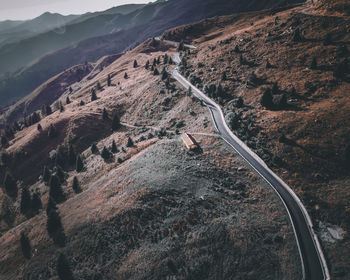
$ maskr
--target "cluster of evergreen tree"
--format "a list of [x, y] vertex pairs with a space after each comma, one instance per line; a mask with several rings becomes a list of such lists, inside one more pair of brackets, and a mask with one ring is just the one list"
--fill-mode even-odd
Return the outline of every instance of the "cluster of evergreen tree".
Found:
[[41, 108], [41, 112], [42, 116], [47, 116], [52, 114], [52, 110], [50, 106], [51, 105], [43, 104]]
[[220, 83], [217, 85], [213, 84], [209, 84], [205, 85], [204, 90], [204, 91], [209, 97], [214, 98], [225, 98], [228, 96]]

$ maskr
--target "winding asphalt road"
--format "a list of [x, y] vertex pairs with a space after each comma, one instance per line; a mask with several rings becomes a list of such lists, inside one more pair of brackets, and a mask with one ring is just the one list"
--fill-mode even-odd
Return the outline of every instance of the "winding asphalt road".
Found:
[[[231, 131], [226, 124], [224, 115], [219, 105], [209, 98], [204, 93], [194, 86], [184, 77], [178, 71], [178, 66], [172, 72], [172, 76], [187, 89], [191, 87], [193, 94], [207, 106], [211, 113], [214, 124], [222, 139], [224, 140], [240, 154], [271, 186], [277, 193], [284, 204], [289, 216], [291, 220], [300, 255], [303, 274], [303, 279], [308, 280], [328, 280], [330, 277], [326, 261], [321, 248], [318, 238], [314, 232], [312, 222], [304, 206], [296, 195], [289, 186], [285, 183], [265, 164], [263, 160], [259, 157], [236, 136]], [[174, 62], [179, 65], [181, 61], [178, 53], [174, 54]], [[191, 46], [192, 49], [196, 47]]]

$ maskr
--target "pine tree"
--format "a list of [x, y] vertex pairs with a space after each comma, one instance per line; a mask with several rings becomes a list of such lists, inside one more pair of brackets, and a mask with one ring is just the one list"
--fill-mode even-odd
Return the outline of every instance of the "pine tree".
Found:
[[11, 197], [16, 199], [18, 191], [17, 187], [17, 184], [14, 178], [8, 173], [6, 173], [3, 184], [5, 188], [6, 193]]
[[129, 137], [126, 145], [128, 147], [133, 147], [134, 145], [134, 143], [131, 137]]
[[108, 74], [107, 81], [107, 86], [109, 86], [110, 88], [111, 84], [111, 76], [112, 75]]
[[108, 120], [109, 118], [107, 110], [105, 108], [103, 109], [102, 118], [104, 120]]
[[74, 280], [73, 274], [70, 267], [69, 263], [65, 256], [62, 254], [60, 254], [59, 258], [58, 258], [56, 270], [60, 280]]
[[97, 100], [97, 97], [96, 92], [94, 88], [91, 88], [90, 93], [91, 91], [91, 101], [93, 101]]
[[261, 105], [267, 108], [268, 109], [272, 107], [273, 105], [273, 97], [271, 91], [272, 90], [267, 89], [266, 90], [265, 89], [261, 98], [261, 102], [260, 100]]
[[169, 59], [169, 58], [168, 54], [165, 54], [164, 57], [164, 64], [167, 64]]
[[57, 132], [53, 124], [50, 124], [48, 131], [48, 135], [51, 139], [52, 138], [56, 137], [57, 133]]
[[71, 143], [68, 150], [68, 155], [69, 163], [70, 165], [74, 165], [76, 161], [76, 153], [73, 146], [72, 145]]
[[111, 154], [110, 153], [106, 147], [104, 147], [101, 153], [101, 157], [106, 161], [107, 161], [111, 158]]
[[32, 197], [31, 204], [32, 212], [33, 210], [34, 214], [38, 213], [41, 208], [42, 210], [42, 204], [41, 199], [38, 193], [36, 192], [35, 192]]
[[115, 131], [119, 129], [120, 127], [120, 120], [117, 114], [115, 114], [112, 121], [112, 130]]
[[150, 63], [148, 59], [145, 65], [145, 69], [148, 70], [149, 68]]
[[96, 84], [96, 89], [98, 90], [102, 90], [102, 87], [100, 82], [98, 81]]
[[57, 206], [55, 201], [50, 197], [49, 198], [48, 202], [46, 206], [46, 210], [47, 216], [51, 211], [55, 211], [57, 210]]
[[60, 112], [63, 112], [64, 111], [64, 107], [62, 103], [63, 102], [59, 102], [59, 108]]
[[168, 90], [170, 87], [170, 81], [169, 77], [168, 77], [165, 82], [165, 85]]
[[317, 58], [315, 57], [313, 57], [310, 67], [312, 69], [317, 69]]
[[47, 221], [46, 228], [47, 226], [47, 231], [50, 237], [54, 236], [54, 234], [58, 231], [62, 229], [62, 226], [61, 219], [58, 213], [55, 209], [53, 209], [48, 213], [47, 217]]
[[99, 151], [95, 143], [94, 142], [91, 146], [91, 152], [94, 154], [98, 154], [99, 152]]
[[153, 66], [156, 66], [157, 64], [157, 59], [155, 57], [153, 61]]
[[172, 57], [170, 57], [169, 60], [169, 64], [172, 65], [173, 63]]
[[168, 73], [165, 68], [165, 66], [162, 71], [162, 80], [166, 80], [168, 77]]
[[303, 38], [299, 28], [296, 28], [294, 32], [292, 40], [295, 42], [299, 42], [303, 41]]
[[[72, 87], [69, 87], [69, 93], [72, 93], [73, 91]], [[67, 102], [67, 104], [68, 104], [68, 103]]]
[[65, 149], [63, 145], [59, 145], [56, 150], [55, 165], [58, 166], [64, 166], [66, 162], [66, 154]]
[[47, 218], [47, 224], [46, 224], [48, 235], [52, 238], [54, 243], [62, 248], [65, 244], [66, 238], [64, 233], [62, 224], [61, 219], [58, 212], [56, 210], [52, 210], [48, 213]]
[[84, 169], [84, 164], [79, 154], [76, 159], [76, 171], [78, 172], [82, 172]]
[[55, 167], [56, 174], [60, 181], [60, 183], [63, 183], [65, 180], [66, 175], [65, 174], [64, 170], [58, 165], [56, 166]]
[[81, 191], [78, 179], [76, 176], [73, 178], [72, 188], [75, 193], [79, 193]]
[[85, 104], [85, 103], [82, 99], [79, 104], [80, 106], [84, 106]]
[[42, 131], [42, 127], [41, 124], [39, 124], [37, 125], [37, 129], [40, 133]]
[[134, 60], [133, 67], [135, 68], [139, 67], [138, 66], [137, 60]]
[[20, 209], [21, 213], [25, 215], [30, 211], [31, 207], [31, 197], [29, 192], [27, 188], [23, 187], [22, 190], [21, 196]]
[[157, 60], [157, 64], [160, 64], [160, 56], [158, 56]]
[[50, 179], [49, 186], [50, 188], [49, 195], [55, 202], [59, 203], [65, 200], [65, 196], [62, 189], [60, 179], [57, 175], [52, 175]]
[[47, 183], [49, 182], [51, 175], [49, 170], [46, 165], [45, 167], [44, 165], [43, 177], [43, 181]]
[[119, 151], [115, 142], [115, 140], [112, 141], [111, 149], [112, 153], [118, 153]]
[[181, 41], [178, 47], [178, 51], [183, 51], [185, 48], [184, 43], [185, 42]]
[[222, 74], [222, 80], [225, 81], [227, 80], [227, 75], [225, 70]]
[[128, 79], [128, 75], [125, 71], [124, 78], [124, 79]]
[[21, 232], [20, 242], [21, 248], [23, 255], [26, 259], [30, 259], [32, 254], [31, 253], [31, 247], [30, 242], [28, 238], [24, 232]]
[[154, 68], [153, 75], [159, 75], [159, 72], [157, 68]]
[[67, 105], [71, 103], [71, 102], [68, 96], [66, 98], [66, 103]]
[[239, 97], [236, 103], [236, 105], [238, 108], [242, 108], [244, 104], [244, 101], [242, 97]]
[[52, 114], [52, 110], [50, 106], [46, 104], [44, 104], [43, 106], [42, 104], [41, 112], [43, 116], [47, 116], [51, 114]]
[[187, 94], [187, 96], [191, 96], [192, 94], [192, 88], [191, 85], [188, 89]]

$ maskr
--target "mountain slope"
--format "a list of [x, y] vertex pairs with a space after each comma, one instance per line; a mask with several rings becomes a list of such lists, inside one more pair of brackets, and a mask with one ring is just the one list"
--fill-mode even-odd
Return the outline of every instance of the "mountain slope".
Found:
[[[23, 70], [0, 80], [0, 104], [7, 104], [30, 93], [35, 88], [54, 75], [73, 65], [84, 63], [86, 61], [94, 61], [102, 56], [122, 52], [128, 48], [140, 43], [146, 39], [160, 34], [165, 30], [172, 27], [191, 22], [210, 16], [268, 8], [290, 3], [290, 1], [264, 1], [264, 2], [253, 0], [243, 2], [239, 1], [230, 2], [222, 0], [218, 1], [211, 0], [201, 1], [197, 0], [195, 1], [183, 0], [177, 1], [173, 0], [171, 1], [150, 4], [135, 12], [131, 16], [131, 28], [100, 37], [92, 38], [82, 41], [77, 44], [47, 55], [34, 62]], [[12, 63], [7, 49], [3, 51], [3, 57], [9, 66]], [[295, 3], [303, 1], [296, 0]], [[124, 20], [128, 15], [122, 17]], [[132, 27], [135, 23], [138, 26]], [[125, 26], [129, 23], [124, 22]]]
[[[34, 278], [55, 279], [58, 252], [66, 254], [76, 279], [205, 279], [300, 279], [300, 264], [291, 226], [281, 203], [276, 195], [226, 144], [217, 137], [208, 111], [171, 79], [169, 89], [161, 76], [144, 67], [147, 60], [152, 61], [160, 56], [160, 62], [156, 66], [160, 71], [164, 66], [169, 73], [174, 66], [164, 62], [165, 54], [169, 56], [176, 51], [174, 47], [161, 43], [156, 46], [149, 40], [137, 48], [128, 52], [107, 67], [91, 80], [85, 79], [80, 89], [70, 95], [71, 103], [64, 106], [64, 112], [57, 111], [41, 120], [42, 132], [34, 125], [16, 133], [7, 150], [15, 158], [11, 165], [15, 178], [21, 179], [28, 189], [39, 193], [45, 209], [49, 195], [49, 189], [38, 177], [45, 163], [50, 169], [56, 163], [48, 155], [71, 144], [84, 161], [84, 170], [78, 173], [66, 164], [61, 165], [66, 169], [65, 181], [62, 185], [67, 200], [57, 205], [66, 238], [63, 248], [56, 247], [46, 232], [46, 211], [42, 210], [35, 216], [27, 219], [14, 207], [15, 219], [10, 227], [1, 219], [0, 256], [0, 278], [6, 280]], [[202, 147], [202, 152], [187, 151], [178, 133], [191, 132]], [[29, 237], [33, 255], [30, 260], [24, 261], [19, 244], [19, 238], [22, 231]], [[109, 159], [103, 160], [101, 155], [104, 146], [108, 151], [113, 139], [119, 148]], [[81, 190], [74, 194], [71, 186], [74, 175], [79, 179]], [[113, 115], [120, 117], [121, 125], [117, 130], [111, 131]], [[96, 90], [97, 100], [91, 101], [90, 89], [96, 86], [98, 81], [103, 88]], [[49, 125], [54, 125], [57, 133], [54, 137], [48, 137]], [[90, 146], [94, 142], [101, 153], [91, 151]], [[111, 86], [106, 85], [107, 75], [111, 75]], [[133, 146], [127, 145], [129, 136], [134, 140]], [[109, 118], [102, 118], [104, 108]], [[4, 196], [0, 188], [0, 198], [5, 201]], [[140, 66], [134, 67], [135, 58]], [[129, 78], [124, 79], [125, 71]]]
[[184, 56], [182, 71], [185, 76], [222, 106], [228, 124], [234, 133], [252, 149], [285, 181], [294, 189], [308, 209], [327, 255], [333, 279], [346, 279], [349, 274], [349, 236], [350, 226], [349, 219], [350, 179], [349, 175], [350, 107], [349, 96], [343, 93], [350, 92], [350, 69], [348, 63], [350, 59], [350, 18], [342, 12], [342, 1], [333, 1], [334, 7], [328, 1], [324, 1], [328, 9], [321, 9], [318, 1], [316, 6], [308, 5], [264, 16], [259, 13], [208, 19], [195, 24], [176, 28], [165, 33], [165, 38], [171, 40], [185, 39], [193, 43], [197, 48]]

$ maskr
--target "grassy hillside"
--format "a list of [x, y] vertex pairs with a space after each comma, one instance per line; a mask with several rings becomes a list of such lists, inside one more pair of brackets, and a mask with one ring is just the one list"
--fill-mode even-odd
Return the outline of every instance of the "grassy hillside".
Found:
[[[196, 45], [198, 49], [184, 54], [183, 73], [200, 88], [222, 105], [229, 125], [233, 131], [264, 159], [301, 197], [315, 221], [316, 229], [324, 242], [331, 265], [333, 275], [345, 280], [349, 270], [349, 207], [350, 192], [349, 185], [349, 144], [350, 138], [349, 121], [350, 107], [349, 96], [345, 93], [350, 92], [350, 71], [348, 63], [350, 56], [350, 18], [342, 13], [342, 1], [332, 1], [336, 6], [330, 6], [326, 0], [326, 6], [319, 2], [314, 6], [310, 5], [270, 14], [258, 13], [204, 20], [197, 24], [180, 27], [166, 32], [165, 38], [176, 40], [182, 38]], [[341, 227], [346, 234], [329, 238], [325, 224], [332, 228]]]
[[[33, 217], [26, 217], [19, 212], [19, 199], [9, 201], [2, 187], [0, 193], [1, 209], [10, 209], [7, 213], [1, 210], [0, 231], [0, 277], [5, 280], [10, 279], [34, 278], [57, 279], [56, 267], [58, 255], [62, 253], [66, 255], [76, 279], [238, 279], [300, 279], [301, 274], [298, 253], [291, 226], [283, 206], [274, 192], [233, 150], [216, 136], [208, 110], [170, 78], [168, 87], [165, 79], [144, 67], [148, 59], [151, 63], [159, 57], [159, 62], [155, 66], [161, 72], [163, 68], [169, 73], [175, 66], [164, 61], [166, 53], [168, 57], [176, 50], [167, 44], [154, 44], [149, 40], [137, 48], [128, 52], [92, 78], [82, 79], [81, 88], [69, 95], [71, 102], [40, 121], [43, 131], [38, 131], [35, 124], [16, 133], [6, 149], [13, 159], [7, 165], [15, 178], [22, 181], [22, 187], [39, 194], [45, 210], [49, 195], [49, 187], [38, 178], [45, 164], [53, 171], [56, 160], [48, 158], [53, 150], [65, 149], [71, 145], [84, 161], [84, 170], [78, 173], [67, 161], [61, 163], [65, 173], [62, 185], [66, 200], [57, 205], [66, 242], [58, 246], [53, 243], [46, 230], [47, 211], [41, 210]], [[201, 146], [201, 151], [191, 152], [186, 149], [180, 137], [181, 132], [191, 132]], [[32, 256], [27, 261], [22, 254], [19, 239], [22, 231], [30, 240]], [[110, 151], [113, 139], [118, 147], [112, 156], [104, 160], [102, 156], [104, 146]], [[122, 123], [117, 129], [112, 130], [112, 120], [116, 114]], [[78, 179], [81, 189], [74, 192], [71, 186], [75, 175]], [[52, 137], [47, 136], [50, 125], [56, 127], [56, 134]], [[91, 100], [91, 88], [96, 90], [97, 100]], [[134, 141], [134, 145], [127, 145], [129, 136]], [[94, 142], [99, 152], [90, 150]], [[110, 86], [106, 85], [109, 74], [111, 78]], [[109, 116], [103, 119], [104, 108]], [[102, 88], [96, 88], [98, 81]], [[135, 58], [138, 66], [134, 67]], [[61, 96], [62, 103], [66, 96]], [[12, 219], [7, 219], [10, 212]]]

